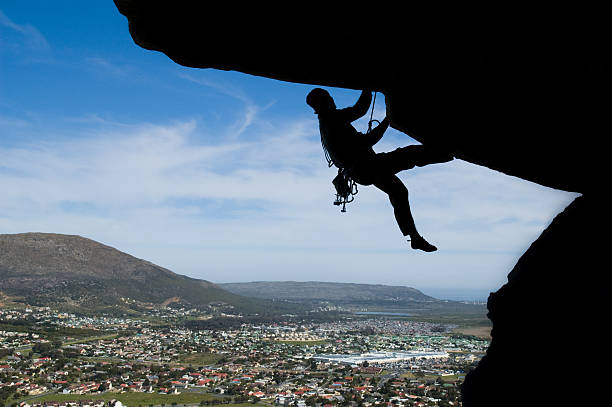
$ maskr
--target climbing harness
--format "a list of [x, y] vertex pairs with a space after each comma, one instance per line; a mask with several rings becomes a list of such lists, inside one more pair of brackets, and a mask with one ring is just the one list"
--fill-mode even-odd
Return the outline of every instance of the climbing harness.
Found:
[[[322, 134], [321, 136], [321, 140], [328, 166], [336, 165], [338, 168], [338, 173], [332, 182], [336, 190], [336, 196], [333, 205], [338, 206], [342, 205], [341, 212], [346, 212], [346, 204], [354, 201], [354, 197], [358, 192], [357, 184], [351, 177], [347, 169], [342, 167], [339, 163], [335, 162], [328, 151], [326, 143]], [[375, 92], [373, 100], [368, 128], [366, 134], [370, 133], [372, 129], [372, 123], [376, 122], [380, 125], [380, 121], [373, 119], [373, 115], [377, 92]]]

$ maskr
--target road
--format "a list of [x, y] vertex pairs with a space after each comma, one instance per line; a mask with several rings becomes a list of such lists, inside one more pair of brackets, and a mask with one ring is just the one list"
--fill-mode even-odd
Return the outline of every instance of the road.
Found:
[[381, 376], [381, 380], [379, 382], [377, 387], [377, 391], [380, 390], [389, 379], [395, 378], [399, 377], [399, 373], [395, 372], [394, 372], [392, 373], [391, 373]]

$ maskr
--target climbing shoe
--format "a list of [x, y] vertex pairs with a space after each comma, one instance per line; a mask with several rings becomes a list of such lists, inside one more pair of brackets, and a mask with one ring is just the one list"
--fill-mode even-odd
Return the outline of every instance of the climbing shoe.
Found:
[[427, 242], [422, 236], [418, 235], [410, 238], [412, 239], [410, 240], [412, 249], [421, 250], [425, 251], [426, 252], [432, 252], [437, 250], [437, 248], [433, 245]]

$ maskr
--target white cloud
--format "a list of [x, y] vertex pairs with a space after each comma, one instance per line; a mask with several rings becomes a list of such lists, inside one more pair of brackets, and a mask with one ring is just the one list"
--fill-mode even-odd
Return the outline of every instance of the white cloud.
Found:
[[43, 143], [36, 147], [0, 148], [0, 184], [4, 188], [0, 205], [0, 233], [43, 231], [84, 235], [181, 273], [219, 282], [276, 279], [344, 281], [444, 287], [485, 288], [499, 286], [520, 254], [574, 195], [552, 190], [460, 161], [407, 171], [400, 175], [408, 187], [416, 223], [421, 233], [441, 249], [434, 255], [413, 251], [399, 232], [386, 196], [373, 187], [363, 187], [344, 215], [332, 205], [334, 169], [326, 168], [314, 120], [279, 123], [262, 135], [251, 128], [243, 137], [206, 142], [210, 140], [195, 120], [165, 125], [109, 126], [101, 121], [99, 131], [84, 139]]

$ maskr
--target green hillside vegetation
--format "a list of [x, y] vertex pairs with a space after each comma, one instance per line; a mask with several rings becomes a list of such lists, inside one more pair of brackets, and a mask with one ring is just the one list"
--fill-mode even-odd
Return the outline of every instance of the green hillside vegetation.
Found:
[[42, 233], [26, 233], [13, 235], [0, 235], [0, 291], [4, 298], [10, 297], [14, 301], [22, 301], [34, 306], [50, 306], [61, 310], [78, 313], [87, 313], [136, 314], [154, 306], [173, 304], [186, 307], [231, 309], [236, 312], [253, 313], [269, 313], [295, 311], [296, 307], [286, 304], [249, 298], [229, 292], [210, 282], [176, 274], [169, 270], [89, 239], [78, 236]]
[[257, 282], [219, 284], [219, 286], [233, 293], [252, 297], [294, 300], [311, 300], [344, 302], [357, 300], [361, 302], [376, 301], [385, 301], [389, 302], [406, 301], [427, 302], [438, 301], [434, 298], [426, 295], [413, 287], [381, 285], [311, 281], [307, 282], [285, 281], [255, 281]]

